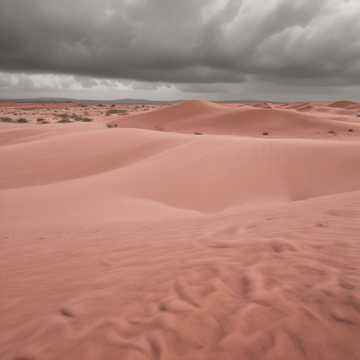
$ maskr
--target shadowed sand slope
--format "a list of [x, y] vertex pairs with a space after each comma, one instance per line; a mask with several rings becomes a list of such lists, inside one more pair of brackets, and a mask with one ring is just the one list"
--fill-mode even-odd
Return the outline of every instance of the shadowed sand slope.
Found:
[[[281, 109], [280, 105], [230, 106], [201, 102], [190, 102], [116, 120], [123, 128], [101, 128], [97, 126], [5, 128], [0, 129], [0, 360], [219, 360], [358, 360], [360, 351], [360, 147], [356, 124], [352, 125], [354, 132], [342, 137], [327, 134], [330, 123], [339, 132], [344, 132], [352, 121], [328, 119], [326, 113], [317, 116], [314, 110]], [[255, 137], [265, 129], [276, 133], [275, 138]], [[318, 130], [321, 134], [315, 139], [302, 139], [309, 133], [311, 138]], [[206, 134], [201, 137], [191, 133], [200, 130]], [[327, 108], [324, 104], [302, 105]], [[166, 131], [152, 131], [157, 126]]]
[[351, 126], [360, 131], [360, 124], [354, 122], [349, 125], [339, 121], [330, 120], [325, 116], [294, 111], [300, 109], [313, 109], [308, 103], [298, 108], [289, 110], [280, 107], [259, 108], [255, 106], [233, 107], [201, 101], [191, 101], [178, 104], [151, 112], [122, 117], [110, 123], [119, 127], [127, 127], [179, 132], [200, 132], [216, 134], [226, 134], [259, 136], [268, 135], [276, 137], [315, 137], [328, 136], [328, 131], [335, 131], [346, 133]]

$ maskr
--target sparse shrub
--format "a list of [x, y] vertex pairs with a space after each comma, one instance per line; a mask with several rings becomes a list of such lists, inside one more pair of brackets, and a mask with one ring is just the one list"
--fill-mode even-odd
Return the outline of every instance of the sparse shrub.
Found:
[[328, 133], [332, 135], [336, 135], [336, 132], [333, 130], [329, 130]]
[[56, 114], [56, 117], [58, 117], [64, 120], [69, 120], [70, 116], [70, 115], [66, 113], [62, 113], [60, 114]]
[[10, 123], [14, 122], [13, 121], [13, 119], [9, 117], [2, 117], [0, 118], [1, 122]]
[[65, 307], [62, 307], [60, 310], [60, 314], [66, 317], [75, 317], [75, 313], [69, 308]]
[[194, 132], [194, 135], [203, 135], [203, 133], [199, 132]]
[[267, 132], [263, 132], [262, 135], [264, 136], [268, 136], [270, 134]]
[[63, 118], [65, 119], [58, 120], [57, 123], [72, 123], [72, 121], [68, 118]]
[[113, 124], [110, 123], [106, 124], [107, 128], [115, 128], [119, 126], [117, 124]]
[[165, 129], [163, 127], [159, 126], [155, 126], [154, 129], [158, 131], [165, 131]]
[[111, 107], [115, 107], [117, 105], [113, 104], [112, 103]]
[[76, 114], [74, 113], [69, 117], [76, 121], [86, 122], [90, 122], [94, 120], [93, 119], [88, 117], [84, 117]]
[[43, 118], [37, 118], [37, 123], [40, 124], [49, 124], [49, 121], [48, 121]]
[[126, 115], [128, 113], [127, 110], [123, 109], [111, 109], [106, 112], [106, 116], [114, 115], [115, 114], [122, 115]]
[[168, 306], [164, 303], [160, 303], [159, 306], [159, 310], [162, 311], [168, 311]]
[[355, 131], [351, 128], [347, 130], [349, 131], [347, 132], [353, 132]]
[[24, 118], [19, 118], [15, 121], [18, 123], [27, 123], [30, 121], [28, 119]]
[[73, 120], [77, 121], [80, 121], [82, 117], [74, 113], [70, 116]]

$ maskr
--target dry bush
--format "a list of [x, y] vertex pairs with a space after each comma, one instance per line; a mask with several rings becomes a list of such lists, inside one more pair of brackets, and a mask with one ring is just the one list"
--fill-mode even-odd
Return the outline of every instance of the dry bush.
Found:
[[106, 116], [115, 115], [113, 114], [122, 115], [126, 115], [128, 113], [127, 110], [123, 109], [111, 109], [106, 112]]
[[30, 121], [28, 119], [24, 118], [19, 118], [15, 121], [18, 123], [27, 123]]
[[0, 120], [2, 122], [8, 123], [12, 123], [13, 121], [13, 119], [9, 117], [1, 117]]
[[58, 120], [57, 123], [72, 123], [72, 121], [68, 118], [63, 118], [65, 119]]

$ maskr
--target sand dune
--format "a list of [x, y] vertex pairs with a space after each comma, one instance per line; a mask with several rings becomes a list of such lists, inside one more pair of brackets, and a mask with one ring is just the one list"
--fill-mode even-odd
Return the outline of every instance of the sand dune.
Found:
[[[267, 108], [245, 107], [237, 108], [200, 101], [192, 101], [179, 104], [147, 113], [132, 115], [114, 120], [111, 124], [126, 128], [135, 128], [152, 129], [165, 131], [184, 132], [198, 132], [210, 134], [245, 135], [252, 136], [264, 136], [281, 137], [303, 137], [307, 138], [311, 137], [328, 136], [328, 131], [336, 131], [346, 135], [349, 126], [339, 121], [331, 121], [325, 116], [313, 114], [304, 114], [281, 108]], [[356, 130], [360, 131], [360, 123], [352, 123]]]
[[347, 108], [352, 106], [357, 105], [357, 103], [350, 101], [344, 100], [342, 101], [337, 101], [330, 104], [329, 105], [330, 107], [341, 108]]
[[[308, 102], [306, 111], [274, 104], [234, 106], [193, 101], [116, 119], [117, 128], [106, 128], [103, 123], [60, 126], [10, 125], [0, 128], [0, 242], [2, 255], [0, 261], [0, 358], [6, 360], [108, 359], [215, 360], [219, 359], [270, 360], [357, 360], [360, 352], [360, 241], [360, 157], [359, 126], [350, 115], [335, 115], [336, 108]], [[327, 112], [316, 111], [320, 108], [331, 109]]]

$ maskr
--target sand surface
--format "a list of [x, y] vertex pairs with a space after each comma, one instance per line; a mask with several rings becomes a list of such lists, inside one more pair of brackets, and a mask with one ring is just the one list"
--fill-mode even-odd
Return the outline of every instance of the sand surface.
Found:
[[[0, 109], [0, 133], [0, 359], [9, 360], [133, 360], [218, 360], [306, 360], [360, 360], [360, 105], [354, 102], [270, 104], [226, 104], [192, 101], [166, 107], [144, 106], [115, 106], [119, 113], [106, 114], [115, 108], [108, 105], [55, 104], [3, 104]], [[29, 122], [16, 122], [26, 113]], [[93, 121], [80, 121], [87, 116]]]

